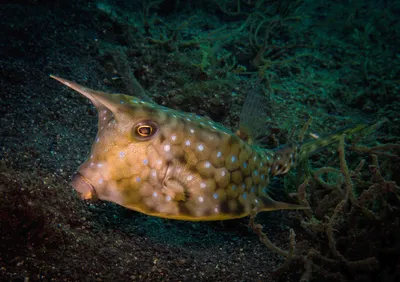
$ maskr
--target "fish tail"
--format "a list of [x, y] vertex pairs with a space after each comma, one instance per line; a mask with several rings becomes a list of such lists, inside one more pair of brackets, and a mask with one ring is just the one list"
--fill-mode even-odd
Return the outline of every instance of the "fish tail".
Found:
[[371, 127], [367, 124], [356, 124], [342, 129], [332, 134], [313, 140], [298, 144], [294, 142], [281, 147], [274, 150], [274, 158], [272, 163], [270, 172], [272, 176], [281, 175], [287, 173], [292, 167], [296, 166], [306, 160], [309, 156], [330, 145], [339, 142], [340, 137], [343, 135], [350, 136], [356, 133], [363, 131], [365, 129]]
[[304, 160], [308, 158], [309, 156], [330, 145], [338, 142], [342, 135], [350, 136], [356, 133], [362, 132], [362, 131], [370, 126], [367, 124], [355, 124], [342, 129], [332, 134], [313, 140], [305, 142], [299, 146], [299, 150], [297, 159], [296, 163], [299, 163]]
[[[305, 160], [312, 154], [330, 145], [338, 142], [342, 135], [350, 136], [363, 131], [370, 126], [367, 124], [355, 124], [357, 125], [349, 126], [334, 133], [318, 139], [306, 142], [300, 145], [292, 143], [275, 150], [274, 155], [274, 159], [272, 164], [270, 173], [273, 176], [287, 173], [291, 167], [295, 166]], [[281, 202], [276, 201], [267, 195], [260, 196], [261, 204], [260, 211], [266, 211], [288, 209], [309, 209], [309, 207]]]

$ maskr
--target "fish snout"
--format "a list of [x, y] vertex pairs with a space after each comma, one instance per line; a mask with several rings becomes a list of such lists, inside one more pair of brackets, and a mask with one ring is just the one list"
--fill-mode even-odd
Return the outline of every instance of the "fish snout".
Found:
[[96, 191], [95, 191], [94, 187], [87, 178], [82, 175], [82, 174], [78, 172], [73, 175], [71, 182], [72, 187], [78, 192], [82, 200], [93, 200], [97, 199]]

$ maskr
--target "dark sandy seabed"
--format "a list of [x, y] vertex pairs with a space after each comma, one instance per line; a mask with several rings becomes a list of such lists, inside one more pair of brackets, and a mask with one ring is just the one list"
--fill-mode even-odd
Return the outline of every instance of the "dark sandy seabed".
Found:
[[[270, 147], [287, 141], [292, 128], [301, 128], [311, 115], [314, 119], [308, 132], [330, 133], [354, 121], [385, 122], [367, 138], [366, 144], [399, 144], [399, 79], [400, 75], [399, 30], [400, 4], [395, 1], [298, 1], [299, 6], [285, 10], [283, 1], [264, 1], [273, 9], [281, 8], [282, 30], [274, 30], [276, 37], [268, 41], [265, 67], [251, 64], [262, 45], [250, 47], [249, 26], [238, 32], [237, 40], [221, 44], [224, 50], [236, 56], [235, 66], [228, 69], [228, 59], [206, 68], [198, 67], [204, 57], [204, 46], [176, 47], [181, 42], [204, 36], [222, 26], [231, 30], [236, 29], [246, 21], [246, 15], [233, 15], [237, 8], [236, 1], [180, 1], [160, 1], [158, 6], [145, 5], [140, 1], [2, 1], [0, 35], [0, 281], [299, 281], [304, 273], [304, 264], [295, 263], [279, 275], [274, 272], [285, 260], [268, 249], [248, 226], [248, 218], [222, 222], [182, 222], [149, 217], [106, 202], [82, 202], [69, 184], [70, 177], [87, 156], [96, 132], [96, 111], [88, 101], [48, 77], [52, 73], [95, 89], [111, 92], [127, 92], [129, 73], [135, 77], [157, 103], [173, 108], [208, 116], [234, 130], [238, 124], [241, 106], [254, 80], [251, 75], [264, 71], [275, 94], [269, 97], [270, 128], [267, 132]], [[352, 241], [352, 246], [337, 240], [337, 248], [354, 261], [373, 256], [379, 261], [379, 268], [358, 271], [343, 265], [313, 270], [312, 281], [400, 281], [400, 239], [398, 202], [389, 198], [390, 216], [370, 227], [365, 222], [365, 234]], [[295, 229], [297, 242], [311, 236], [299, 223], [300, 212], [277, 211], [259, 215], [257, 219], [272, 242], [286, 251], [289, 247], [289, 228]], [[379, 156], [387, 170], [381, 172], [385, 179], [399, 185], [400, 168], [397, 147], [392, 147], [389, 156]], [[312, 158], [313, 167], [319, 168], [336, 155], [334, 147]], [[370, 165], [371, 155], [349, 152], [348, 165], [353, 170], [362, 158]], [[163, 28], [168, 36], [180, 34], [171, 50], [169, 44], [160, 44], [148, 38], [160, 39]], [[283, 177], [272, 183], [283, 191], [274, 197], [287, 200], [282, 188], [289, 180]], [[147, 15], [151, 30], [143, 27], [142, 6], [149, 7]], [[315, 55], [317, 61], [298, 55], [299, 48]], [[250, 13], [252, 1], [239, 1], [243, 11]], [[314, 247], [324, 254], [330, 252], [317, 242]], [[116, 63], [116, 58], [126, 63], [131, 71], [124, 72], [124, 63]], [[302, 17], [302, 23], [291, 21], [293, 17]], [[344, 237], [349, 236], [342, 228], [336, 227]], [[188, 21], [181, 31], [178, 23]], [[194, 15], [205, 20], [188, 20]], [[295, 48], [290, 47], [292, 41], [299, 45]], [[221, 42], [228, 40], [222, 33]]]

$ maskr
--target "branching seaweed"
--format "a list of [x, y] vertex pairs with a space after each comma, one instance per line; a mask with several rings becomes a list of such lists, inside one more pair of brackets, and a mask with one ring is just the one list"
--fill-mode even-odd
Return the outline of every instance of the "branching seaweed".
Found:
[[[381, 155], [393, 159], [393, 155], [389, 150], [395, 151], [399, 149], [397, 144], [380, 145], [375, 147], [349, 147], [350, 151], [370, 154], [371, 163], [366, 171], [364, 171], [366, 160], [362, 160], [353, 170], [349, 168], [346, 158], [344, 136], [342, 136], [338, 147], [339, 169], [332, 167], [324, 167], [313, 171], [313, 178], [306, 178], [302, 184], [298, 187], [296, 195], [299, 202], [305, 206], [309, 206], [311, 210], [305, 210], [303, 216], [296, 215], [303, 229], [297, 232], [306, 232], [309, 236], [299, 242], [295, 241], [295, 232], [291, 228], [289, 232], [289, 247], [287, 251], [281, 249], [272, 243], [262, 230], [262, 226], [254, 221], [255, 213], [251, 216], [249, 225], [259, 237], [260, 241], [270, 249], [285, 258], [285, 263], [275, 272], [278, 274], [288, 270], [293, 264], [302, 265], [303, 271], [300, 281], [308, 281], [323, 277], [324, 281], [328, 279], [339, 280], [350, 280], [353, 273], [370, 273], [380, 268], [382, 258], [380, 234], [387, 232], [391, 225], [388, 219], [398, 222], [400, 216], [398, 212], [400, 189], [395, 182], [387, 180], [383, 177], [379, 168], [377, 152], [380, 152], [382, 148], [387, 148], [386, 153]], [[308, 202], [307, 187], [316, 191], [317, 199], [315, 203]], [[362, 180], [367, 173], [371, 176], [369, 181]], [[345, 277], [346, 273], [340, 271], [343, 267], [347, 269], [349, 277]], [[365, 248], [365, 239], [369, 244], [370, 248]], [[332, 181], [325, 180], [328, 173]]]

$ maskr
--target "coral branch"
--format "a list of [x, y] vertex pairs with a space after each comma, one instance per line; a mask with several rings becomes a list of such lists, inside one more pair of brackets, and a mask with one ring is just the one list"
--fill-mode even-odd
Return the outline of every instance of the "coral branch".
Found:
[[262, 230], [262, 225], [258, 224], [255, 223], [255, 213], [253, 213], [250, 217], [249, 225], [252, 229], [258, 236], [261, 242], [266, 245], [269, 249], [286, 258], [289, 258], [290, 256], [289, 252], [285, 251], [284, 251], [272, 243], [267, 236]]

